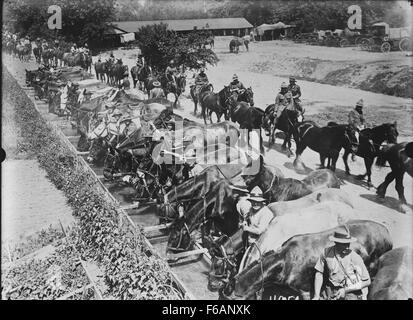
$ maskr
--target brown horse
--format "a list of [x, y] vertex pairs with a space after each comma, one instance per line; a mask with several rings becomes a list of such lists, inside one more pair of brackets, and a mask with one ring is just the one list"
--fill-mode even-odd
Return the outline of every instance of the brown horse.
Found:
[[264, 196], [269, 202], [286, 201], [298, 199], [322, 188], [340, 188], [341, 182], [332, 171], [325, 169], [316, 170], [310, 173], [307, 177], [300, 181], [292, 178], [284, 178], [281, 172], [278, 168], [270, 167], [264, 164], [263, 156], [260, 156], [259, 172], [255, 175], [243, 175], [244, 180], [249, 190], [250, 190], [256, 186], [260, 187], [264, 194]]
[[405, 142], [401, 143], [390, 145], [383, 147], [378, 156], [376, 163], [379, 166], [384, 166], [388, 161], [390, 165], [391, 171], [386, 177], [385, 180], [377, 189], [377, 195], [382, 198], [384, 198], [388, 185], [395, 179], [396, 183], [395, 187], [398, 193], [399, 199], [402, 204], [406, 204], [406, 199], [404, 195], [403, 178], [406, 171], [413, 178], [413, 142]]

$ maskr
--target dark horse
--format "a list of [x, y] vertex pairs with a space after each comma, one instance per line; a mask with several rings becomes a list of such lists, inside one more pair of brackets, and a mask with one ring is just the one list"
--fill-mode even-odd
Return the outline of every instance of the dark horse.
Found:
[[[392, 143], [390, 144], [397, 143], [398, 132], [397, 129], [397, 122], [393, 123], [386, 123], [376, 127], [363, 129], [360, 133], [359, 138], [359, 145], [357, 150], [356, 155], [362, 157], [364, 161], [366, 169], [366, 173], [361, 175], [357, 176], [358, 179], [364, 179], [367, 174], [368, 179], [367, 181], [369, 188], [371, 185], [371, 168], [374, 161], [375, 157], [379, 154], [380, 148], [383, 142]], [[347, 162], [348, 156], [351, 152], [351, 148], [346, 148], [343, 156], [344, 164], [345, 164], [346, 174], [350, 174], [350, 169]], [[372, 145], [368, 140], [372, 140]]]
[[[245, 41], [244, 40], [240, 38], [235, 38], [237, 39], [232, 39], [229, 44], [229, 48], [231, 53], [237, 53], [239, 52], [239, 48], [241, 45], [245, 45]], [[247, 48], [247, 45], [246, 46]]]
[[386, 162], [389, 162], [391, 171], [386, 177], [384, 182], [377, 187], [377, 195], [382, 198], [384, 198], [388, 185], [395, 179], [396, 180], [395, 187], [398, 193], [399, 199], [402, 204], [406, 204], [406, 199], [404, 195], [403, 178], [405, 172], [406, 172], [413, 177], [413, 142], [404, 142], [390, 145], [383, 147], [378, 156], [376, 163], [379, 166], [384, 166]]
[[[210, 83], [200, 86], [202, 87], [199, 90], [199, 94], [197, 95], [195, 91], [196, 87], [196, 85], [191, 85], [190, 90], [190, 94], [194, 103], [194, 115], [196, 115], [197, 111], [197, 106], [198, 102], [202, 101], [202, 98], [208, 94], [208, 92], [213, 92], [213, 85]], [[206, 123], [206, 118], [204, 117], [205, 125]]]
[[131, 76], [133, 80], [133, 86], [135, 89], [137, 84], [138, 85], [138, 89], [144, 91], [142, 90], [147, 90], [149, 96], [149, 92], [148, 90], [145, 86], [145, 82], [149, 77], [152, 73], [151, 67], [149, 65], [145, 64], [144, 66], [140, 68], [137, 66], [133, 66], [130, 71]]
[[107, 62], [101, 62], [99, 61], [94, 64], [95, 69], [96, 77], [98, 80], [105, 81], [105, 75], [107, 71]]
[[225, 120], [229, 120], [229, 116], [228, 112], [229, 108], [228, 104], [228, 100], [231, 94], [230, 89], [229, 91], [229, 86], [225, 86], [222, 90], [217, 93], [212, 93], [214, 92], [209, 91], [203, 96], [203, 100], [200, 102], [202, 109], [202, 114], [204, 118], [204, 122], [206, 123], [206, 111], [207, 109], [210, 121], [212, 123], [211, 115], [214, 111], [217, 117], [217, 121], [219, 122], [223, 114], [225, 119]]
[[295, 104], [294, 107], [286, 107], [282, 112], [280, 116], [277, 121], [276, 125], [274, 125], [275, 119], [275, 104], [271, 104], [266, 108], [264, 113], [263, 128], [269, 132], [269, 147], [275, 142], [275, 132], [277, 128], [285, 133], [284, 141], [282, 145], [282, 150], [286, 150], [288, 144], [288, 156], [292, 155], [291, 146], [291, 138], [298, 123], [299, 116], [303, 114], [304, 110], [300, 104]]
[[305, 178], [301, 181], [293, 178], [284, 178], [284, 177], [280, 169], [265, 165], [262, 155], [259, 159], [259, 171], [256, 175], [244, 174], [242, 176], [248, 189], [251, 190], [256, 186], [260, 187], [263, 192], [263, 196], [270, 202], [287, 201], [298, 199], [322, 188], [340, 188], [341, 182], [332, 171], [325, 169], [321, 169], [313, 171]]
[[169, 93], [173, 93], [175, 97], [174, 106], [175, 107], [179, 98], [180, 95], [184, 92], [185, 92], [186, 83], [186, 79], [185, 75], [180, 75], [176, 77], [174, 77], [174, 81], [170, 81], [166, 76], [165, 74], [160, 77], [160, 82], [165, 94], [165, 97], [167, 97]]
[[358, 146], [358, 134], [355, 128], [349, 125], [338, 125], [322, 127], [319, 127], [312, 122], [305, 121], [297, 124], [293, 134], [297, 145], [296, 158], [294, 161], [294, 166], [302, 165], [300, 157], [307, 146], [319, 153], [320, 157], [321, 168], [325, 167], [325, 161], [328, 157], [329, 159], [327, 167], [334, 171], [336, 168], [336, 164], [341, 148], [350, 149], [354, 154], [357, 150]]
[[213, 224], [216, 232], [220, 232], [227, 235], [232, 235], [239, 229], [239, 220], [238, 213], [235, 209], [235, 201], [229, 210], [224, 210], [221, 206], [222, 200], [233, 196], [233, 190], [225, 179], [214, 184], [214, 188], [203, 196], [200, 200], [187, 211], [184, 211], [183, 215], [174, 221], [170, 231], [167, 249], [167, 253], [172, 252], [189, 250], [193, 242], [191, 238], [191, 233], [202, 225]]

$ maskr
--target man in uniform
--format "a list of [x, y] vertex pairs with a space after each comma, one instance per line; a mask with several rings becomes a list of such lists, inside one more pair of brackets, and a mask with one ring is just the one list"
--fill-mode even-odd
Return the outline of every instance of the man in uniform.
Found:
[[114, 64], [115, 62], [115, 58], [113, 52], [114, 51], [111, 51], [110, 56], [108, 60], [108, 61], [110, 64]]
[[205, 68], [203, 67], [200, 68], [200, 72], [195, 78], [195, 94], [199, 101], [199, 93], [202, 86], [208, 84], [209, 82], [207, 75], [205, 73]]
[[258, 187], [254, 187], [248, 196], [241, 197], [237, 203], [236, 208], [243, 220], [241, 225], [247, 238], [246, 241], [248, 247], [257, 240], [260, 235], [264, 232], [273, 218], [273, 213], [269, 210], [262, 210], [266, 203], [264, 202], [266, 201], [260, 188]]
[[364, 103], [363, 99], [360, 99], [356, 104], [355, 108], [349, 112], [348, 117], [348, 123], [355, 129], [359, 131], [363, 130], [365, 126], [365, 121], [363, 113], [363, 109]]
[[165, 71], [165, 75], [168, 82], [174, 84], [176, 83], [175, 76], [177, 73], [177, 69], [174, 64], [174, 60], [171, 60]]
[[158, 81], [154, 81], [153, 84], [154, 88], [150, 91], [149, 98], [150, 99], [161, 98], [165, 98], [165, 94], [163, 89], [161, 87], [161, 83]]
[[[359, 132], [361, 132], [361, 130], [365, 129], [365, 119], [363, 113], [363, 109], [364, 103], [363, 99], [360, 99], [356, 104], [355, 108], [349, 112], [348, 117], [348, 121], [349, 125]], [[373, 141], [372, 141], [371, 137], [369, 137], [367, 133], [364, 132], [363, 135], [367, 138], [372, 150], [375, 150]], [[352, 154], [352, 161], [355, 161], [355, 156], [356, 155]]]
[[324, 275], [326, 278], [325, 289], [323, 293], [323, 297], [328, 300], [365, 300], [367, 296], [367, 288], [371, 282], [368, 271], [361, 257], [357, 253], [350, 249], [350, 243], [357, 241], [354, 237], [351, 237], [348, 228], [344, 226], [333, 234], [329, 239], [335, 243], [333, 246], [325, 248], [315, 266], [314, 295], [313, 300], [319, 300], [322, 287], [324, 283]]
[[275, 102], [275, 106], [274, 113], [275, 117], [274, 121], [274, 125], [276, 125], [278, 120], [286, 106], [290, 104], [291, 102], [292, 96], [290, 92], [288, 92], [288, 87], [287, 85], [284, 81], [281, 85], [281, 86], [280, 90], [276, 97]]
[[229, 85], [229, 86], [231, 93], [235, 91], [238, 94], [242, 93], [246, 89], [242, 83], [243, 82], [240, 82], [237, 75], [235, 73], [232, 78], [232, 80]]
[[288, 91], [290, 91], [292, 95], [292, 98], [295, 100], [299, 99], [301, 96], [301, 91], [300, 87], [296, 84], [296, 80], [295, 78], [291, 76], [289, 79], [289, 82]]

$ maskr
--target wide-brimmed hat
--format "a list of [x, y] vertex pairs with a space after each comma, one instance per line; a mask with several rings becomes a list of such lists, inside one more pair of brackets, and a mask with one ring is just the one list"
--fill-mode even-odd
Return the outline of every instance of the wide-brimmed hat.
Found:
[[234, 80], [238, 80], [238, 77], [235, 73], [232, 78]]
[[160, 87], [161, 85], [162, 84], [158, 81], [154, 81], [153, 84], [154, 87]]
[[127, 116], [123, 118], [122, 117], [121, 122], [132, 121], [133, 118], [129, 116]]
[[353, 237], [351, 237], [350, 233], [347, 227], [346, 226], [342, 226], [339, 230], [335, 231], [333, 235], [329, 236], [329, 240], [333, 242], [340, 243], [351, 243], [357, 241], [357, 239]]
[[248, 200], [250, 200], [258, 202], [263, 202], [267, 200], [264, 198], [263, 197], [263, 193], [261, 189], [257, 186], [253, 188], [250, 193], [247, 197]]
[[294, 81], [295, 82], [296, 81], [295, 77], [291, 76], [289, 77], [289, 81]]
[[282, 88], [288, 88], [288, 85], [284, 82], [282, 82], [281, 87]]
[[358, 102], [357, 100], [356, 107], [363, 107], [364, 106], [364, 102], [363, 99], [360, 99]]

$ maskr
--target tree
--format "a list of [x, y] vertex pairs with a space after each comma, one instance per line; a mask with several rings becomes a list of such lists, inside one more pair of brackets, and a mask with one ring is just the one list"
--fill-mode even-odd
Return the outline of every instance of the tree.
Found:
[[166, 24], [161, 23], [145, 26], [140, 28], [137, 33], [137, 42], [145, 59], [149, 62], [151, 66], [159, 71], [164, 71], [171, 59], [175, 60], [176, 65], [184, 65], [192, 69], [197, 69], [207, 64], [216, 64], [218, 59], [214, 52], [210, 49], [206, 49], [203, 45], [209, 36], [209, 33], [205, 31], [193, 31], [186, 35], [178, 35], [176, 32], [169, 30]]
[[[8, 10], [16, 30], [24, 36], [39, 37], [51, 39], [59, 37], [67, 41], [76, 42], [80, 44], [88, 43], [92, 46], [102, 40], [106, 29], [108, 28], [107, 22], [114, 20], [115, 9], [114, 4], [115, 0], [35, 0], [19, 0], [8, 3]], [[49, 5], [56, 5], [61, 8], [62, 16], [62, 29], [50, 30], [48, 28], [47, 22], [51, 14], [47, 12]]]

